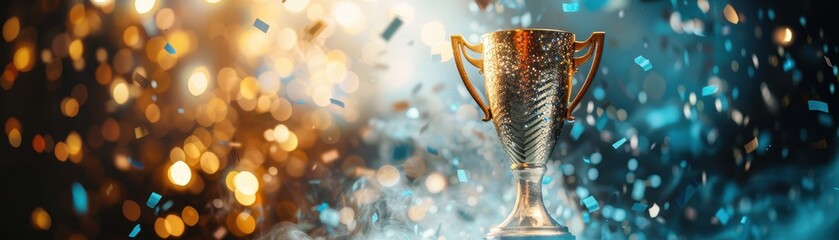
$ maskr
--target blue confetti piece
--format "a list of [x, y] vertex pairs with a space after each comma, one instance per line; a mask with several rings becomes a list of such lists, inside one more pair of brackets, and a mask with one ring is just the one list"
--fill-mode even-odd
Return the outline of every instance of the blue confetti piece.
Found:
[[588, 210], [589, 213], [591, 213], [598, 210], [599, 209], [599, 205], [597, 201], [594, 197], [595, 196], [589, 196], [582, 200], [582, 201]]
[[576, 122], [576, 120], [570, 132], [571, 136], [574, 140], [578, 140], [585, 129], [585, 126], [580, 122]]
[[295, 101], [298, 102], [296, 103], [300, 105], [304, 104], [304, 101], [305, 100], [302, 99]]
[[834, 66], [833, 68], [833, 72], [835, 76], [839, 76], [839, 66]]
[[726, 40], [724, 44], [724, 46], [727, 52], [730, 52], [732, 49], [733, 48], [732, 43], [730, 40]]
[[583, 158], [583, 161], [588, 164], [591, 164], [591, 160], [587, 158]]
[[644, 71], [648, 71], [652, 69], [652, 66], [649, 60], [649, 59], [644, 58], [642, 55], [640, 55], [634, 59], [635, 63], [641, 67]]
[[839, 191], [839, 187], [835, 187], [832, 189]]
[[410, 196], [413, 195], [413, 191], [411, 190], [406, 190], [404, 191], [400, 194], [404, 197]]
[[331, 99], [330, 97], [330, 102], [335, 105], [340, 106], [338, 107], [344, 108], [345, 106], [345, 105], [342, 101], [334, 99]]
[[806, 18], [803, 16], [802, 15], [799, 19], [799, 23], [803, 26], [801, 27], [806, 27]]
[[131, 238], [135, 238], [139, 233], [141, 229], [141, 228], [140, 224], [136, 224], [131, 232], [130, 232], [128, 236]]
[[631, 197], [635, 200], [640, 200], [644, 197], [645, 193], [646, 187], [643, 181], [638, 181], [636, 180], [633, 184], [633, 188], [631, 193]]
[[318, 212], [322, 212], [328, 208], [329, 208], [329, 205], [326, 203], [322, 203], [318, 205], [317, 204], [316, 211]]
[[548, 176], [544, 176], [542, 180], [542, 184], [545, 185], [550, 184], [552, 182], [553, 178], [554, 177]]
[[648, 207], [648, 205], [639, 203], [634, 203], [630, 210], [632, 210], [636, 212], [645, 212]]
[[391, 22], [380, 35], [385, 41], [389, 41], [396, 31], [402, 25], [403, 21], [400, 18], [396, 17], [398, 18], [394, 18]]
[[165, 202], [162, 207], [162, 210], [165, 211], [166, 211], [173, 206], [173, 202], [174, 201], [170, 200], [166, 202]]
[[719, 86], [717, 85], [711, 85], [703, 87], [702, 92], [702, 96], [709, 96], [717, 93], [719, 89]]
[[[689, 184], [685, 189], [683, 193], [676, 199], [678, 204], [680, 208], [683, 208], [688, 201], [690, 200], [697, 190], [698, 190], [696, 186], [692, 184]], [[669, 205], [670, 204], [666, 205], [669, 206]]]
[[162, 197], [161, 195], [155, 192], [152, 192], [149, 197], [146, 204], [149, 208], [156, 208], [154, 207], [158, 204]]
[[575, 2], [571, 2], [573, 3], [563, 3], [562, 6], [564, 12], [578, 12], [579, 10], [579, 3]]
[[401, 160], [407, 158], [407, 157], [411, 152], [411, 146], [406, 144], [401, 144], [396, 146], [393, 150], [392, 155], [392, 159], [395, 160]]
[[745, 224], [748, 220], [748, 217], [744, 216], [743, 216], [740, 221], [741, 224]]
[[722, 224], [723, 225], [728, 224], [726, 223], [730, 220], [730, 216], [723, 208], [719, 208], [715, 215], [717, 218]]
[[144, 165], [138, 160], [134, 158], [130, 158], [130, 162], [131, 166], [137, 169], [141, 169], [140, 170], [144, 169]]
[[258, 18], [257, 17], [255, 21], [253, 24], [254, 27], [258, 29], [264, 33], [268, 33], [267, 32], [270, 26], [265, 22]]
[[795, 67], [795, 63], [791, 58], [787, 57], [784, 62], [783, 65], [783, 69], [786, 73], [787, 72], [791, 70]]
[[774, 21], [775, 19], [775, 13], [774, 9], [769, 9], [767, 13], [768, 16], [771, 21]]
[[829, 113], [828, 107], [827, 103], [821, 101], [815, 100], [809, 100], [808, 103], [809, 110], [814, 111], [821, 111], [827, 113]]
[[416, 223], [414, 226], [414, 234], [417, 235], [418, 235], [418, 226]]
[[602, 131], [605, 127], [609, 120], [608, 116], [607, 114], [603, 114], [597, 121], [595, 126], [598, 131]]
[[378, 221], [379, 217], [377, 213], [374, 213], [372, 217], [372, 223], [376, 223]]
[[171, 55], [177, 54], [176, 53], [176, 51], [174, 47], [173, 47], [168, 41], [164, 47], [164, 50], [170, 54]]
[[468, 182], [468, 177], [464, 169], [458, 169], [457, 172], [458, 179], [461, 183], [465, 183]]
[[86, 214], [88, 210], [88, 199], [86, 191], [82, 185], [75, 181], [72, 185], [72, 189], [73, 205], [76, 213], [81, 214]]
[[806, 178], [802, 178], [801, 183], [803, 188], [810, 191], [814, 190], [815, 186], [815, 184], [813, 180], [805, 177]]
[[612, 144], [612, 147], [615, 149], [617, 149], [627, 141], [627, 140], [625, 137], [621, 139]]
[[589, 223], [590, 221], [590, 214], [586, 212], [584, 212], [583, 215], [583, 219], [585, 223]]
[[430, 146], [427, 146], [427, 152], [433, 155], [438, 156], [439, 154], [438, 150]]

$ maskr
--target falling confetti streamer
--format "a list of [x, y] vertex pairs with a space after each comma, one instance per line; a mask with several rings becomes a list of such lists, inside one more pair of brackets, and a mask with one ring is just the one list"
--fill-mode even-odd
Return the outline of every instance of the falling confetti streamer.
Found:
[[397, 17], [396, 16], [380, 35], [382, 39], [386, 40], [384, 41], [389, 41], [402, 24], [404, 22], [399, 18]]
[[652, 66], [650, 61], [642, 56], [641, 54], [634, 59], [635, 63], [641, 67], [644, 71], [648, 71], [652, 69]]
[[175, 55], [176, 53], [176, 51], [174, 47], [173, 47], [168, 41], [164, 47], [164, 50], [171, 55]]
[[733, 24], [738, 24], [739, 22], [739, 18], [738, 14], [734, 8], [734, 7], [727, 3], [723, 10], [724, 16], [726, 20]]
[[758, 139], [759, 138], [755, 137], [744, 146], [744, 148], [747, 154], [752, 152], [757, 148], [759, 144]]
[[330, 98], [330, 103], [340, 107], [342, 108], [346, 107], [345, 106], [343, 102], [339, 100], [333, 99]]
[[579, 3], [577, 2], [574, 2], [570, 3], [562, 3], [562, 7], [564, 12], [578, 12], [579, 10]]
[[155, 192], [151, 192], [151, 193], [146, 203], [146, 207], [147, 206], [150, 208], [155, 208], [162, 197], [163, 196]]
[[820, 111], [825, 113], [829, 113], [828, 107], [827, 103], [821, 101], [815, 100], [808, 100], [808, 106], [809, 110], [814, 111]]
[[88, 209], [88, 198], [87, 193], [84, 187], [78, 182], [74, 182], [72, 185], [72, 196], [74, 209], [77, 214], [83, 215], [87, 213]]
[[702, 96], [708, 96], [713, 95], [717, 93], [719, 89], [719, 86], [717, 85], [710, 85], [702, 88]]
[[141, 230], [141, 228], [140, 224], [136, 224], [132, 230], [129, 234], [129, 238], [134, 238], [138, 235]]
[[265, 22], [258, 18], [256, 18], [253, 24], [253, 26], [264, 33], [268, 33], [267, 32], [270, 26]]
[[624, 137], [612, 144], [612, 147], [615, 149], [617, 149], [627, 141], [628, 140]]
[[458, 169], [457, 172], [458, 179], [461, 183], [465, 183], [468, 182], [468, 178], [466, 173], [465, 170], [461, 169]]
[[715, 215], [717, 218], [722, 224], [723, 225], [727, 224], [727, 223], [730, 219], [730, 217], [728, 213], [722, 208], [719, 208]]
[[590, 213], [597, 211], [600, 208], [598, 203], [594, 196], [588, 196], [582, 200], [584, 204], [588, 210], [589, 214]]

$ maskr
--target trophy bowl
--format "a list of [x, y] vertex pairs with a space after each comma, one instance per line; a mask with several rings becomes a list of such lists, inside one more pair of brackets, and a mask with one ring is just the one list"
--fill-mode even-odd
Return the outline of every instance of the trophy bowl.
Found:
[[[573, 121], [572, 111], [578, 105], [593, 79], [599, 66], [605, 33], [595, 32], [585, 41], [577, 42], [573, 33], [559, 30], [543, 29], [514, 29], [497, 31], [485, 34], [481, 38], [482, 44], [470, 44], [459, 35], [452, 35], [451, 40], [456, 66], [467, 89], [484, 113], [483, 121], [493, 121], [505, 152], [509, 158], [517, 189], [515, 206], [510, 214], [499, 226], [492, 228], [486, 236], [487, 239], [576, 239], [566, 228], [553, 220], [545, 209], [542, 199], [541, 184], [546, 169], [545, 165], [566, 120]], [[486, 105], [472, 85], [464, 68], [461, 56], [478, 69], [485, 77], [486, 98], [490, 104]], [[591, 58], [592, 62], [588, 75], [574, 100], [570, 101], [573, 75], [579, 66]], [[471, 57], [465, 49], [481, 54], [482, 59]], [[587, 49], [583, 56], [575, 57], [574, 53]]]

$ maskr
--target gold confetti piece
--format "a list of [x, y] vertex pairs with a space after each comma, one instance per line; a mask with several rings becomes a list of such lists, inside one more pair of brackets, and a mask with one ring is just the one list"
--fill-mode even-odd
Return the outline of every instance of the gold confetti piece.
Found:
[[403, 101], [405, 100], [401, 101], [400, 101], [393, 104], [393, 107], [394, 111], [403, 111], [409, 108], [410, 105], [408, 101]]
[[145, 127], [136, 127], [134, 130], [135, 135], [135, 139], [139, 139], [147, 135], [148, 135], [149, 132], [147, 128]]
[[738, 24], [739, 22], [739, 18], [738, 14], [734, 8], [729, 4], [727, 4], [724, 9], [724, 16], [726, 19], [727, 20], [733, 24]]
[[331, 150], [326, 152], [321, 155], [321, 157], [324, 163], [327, 164], [331, 163], [338, 159], [339, 157], [339, 153], [337, 149], [333, 149]]
[[304, 29], [307, 34], [307, 39], [311, 40], [315, 38], [324, 30], [326, 26], [326, 22], [319, 20], [315, 21], [315, 22], [308, 26]]
[[827, 143], [826, 139], [822, 139], [820, 140], [810, 144], [812, 148], [817, 149], [827, 149]]
[[754, 139], [747, 143], [744, 147], [747, 154], [751, 153], [752, 152], [757, 148], [759, 143], [757, 137], [754, 138]]

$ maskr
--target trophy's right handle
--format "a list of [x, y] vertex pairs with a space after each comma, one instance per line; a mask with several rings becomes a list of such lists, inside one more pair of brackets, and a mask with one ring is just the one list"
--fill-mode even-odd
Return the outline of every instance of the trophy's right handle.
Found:
[[[583, 98], [596, 74], [597, 70], [599, 67], [602, 54], [605, 37], [605, 32], [594, 32], [587, 40], [580, 42], [574, 42], [574, 51], [580, 51], [588, 47], [588, 51], [584, 55], [573, 59], [574, 69], [589, 60], [593, 55], [593, 61], [585, 81], [574, 99], [566, 111], [566, 119], [571, 120], [575, 119], [571, 113]], [[569, 88], [570, 90], [570, 83]]]
[[452, 48], [456, 65], [463, 82], [470, 94], [480, 107], [485, 115], [482, 121], [488, 121], [492, 119], [492, 115], [490, 109], [484, 102], [472, 84], [463, 66], [461, 55], [465, 57], [467, 61], [477, 68], [483, 73], [483, 59], [478, 59], [470, 57], [466, 52], [466, 48], [478, 53], [482, 53], [483, 48], [482, 44], [470, 44], [460, 35], [452, 35], [451, 38]]

